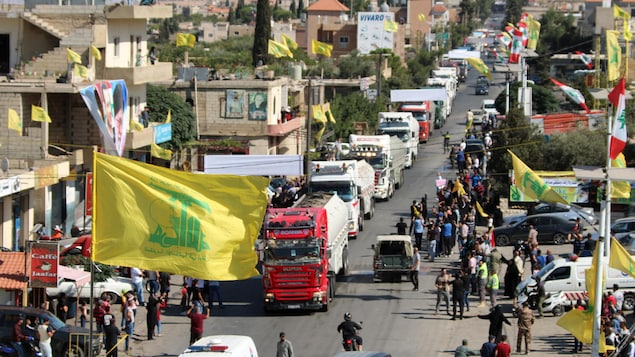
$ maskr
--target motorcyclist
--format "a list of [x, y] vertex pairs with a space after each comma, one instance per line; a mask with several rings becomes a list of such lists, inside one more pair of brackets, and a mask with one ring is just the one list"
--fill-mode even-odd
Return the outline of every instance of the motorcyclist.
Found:
[[337, 330], [339, 333], [341, 330], [344, 343], [348, 340], [355, 340], [357, 347], [357, 351], [362, 351], [363, 339], [357, 334], [357, 330], [361, 330], [362, 328], [361, 324], [355, 323], [357, 322], [352, 321], [352, 316], [350, 312], [346, 312], [344, 315], [344, 321], [338, 325]]

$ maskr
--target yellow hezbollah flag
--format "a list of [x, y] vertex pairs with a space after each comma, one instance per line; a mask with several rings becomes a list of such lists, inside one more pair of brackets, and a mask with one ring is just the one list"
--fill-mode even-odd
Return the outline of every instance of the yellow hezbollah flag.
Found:
[[272, 54], [275, 58], [288, 57], [293, 58], [293, 54], [286, 45], [275, 41], [270, 39], [269, 41], [268, 39], [268, 54]]
[[425, 22], [425, 15], [423, 14], [418, 14], [418, 20], [421, 22]]
[[478, 201], [476, 201], [476, 207], [478, 212], [481, 217], [485, 217], [486, 218], [490, 216], [486, 213], [484, 211], [482, 207]]
[[90, 48], [90, 53], [97, 61], [101, 61], [102, 57], [101, 53], [97, 47], [93, 45], [91, 45]]
[[281, 43], [283, 43], [287, 48], [292, 49], [297, 49], [298, 47], [298, 43], [288, 36], [284, 34], [281, 34]]
[[580, 310], [574, 308], [563, 315], [556, 323], [559, 326], [570, 332], [575, 337], [583, 343], [587, 344], [591, 344], [593, 339], [592, 337], [593, 331], [593, 315], [592, 311]]
[[157, 158], [170, 161], [172, 157], [173, 152], [171, 150], [163, 148], [160, 146], [152, 142], [151, 147], [151, 156]]
[[631, 17], [631, 15], [627, 12], [618, 6], [617, 5], [613, 5], [613, 11], [614, 17], [618, 17], [626, 19], [630, 19]]
[[384, 30], [390, 32], [397, 32], [398, 30], [398, 23], [387, 19], [388, 20], [384, 20]]
[[452, 190], [452, 193], [458, 192], [458, 196], [462, 196], [467, 194], [462, 184], [458, 178], [455, 181], [455, 183]]
[[490, 80], [492, 80], [492, 77], [491, 72], [488, 66], [484, 63], [482, 59], [478, 58], [467, 58], [468, 63], [472, 66], [479, 72], [484, 75]]
[[525, 196], [531, 199], [554, 203], [558, 202], [568, 204], [568, 202], [547, 184], [521, 160], [509, 150], [508, 151], [512, 157], [512, 161], [514, 172], [515, 184], [521, 192], [523, 192]]
[[51, 123], [52, 121], [50, 117], [46, 111], [41, 107], [34, 105], [32, 105], [31, 118], [32, 121], [41, 122]]
[[270, 180], [265, 177], [225, 175], [205, 175], [173, 170], [96, 152], [94, 156], [94, 220], [92, 244], [92, 259], [105, 264], [126, 266], [131, 265], [144, 269], [157, 270], [202, 279], [228, 281], [246, 279], [259, 274], [256, 268], [258, 257], [253, 248], [267, 207], [266, 188]]
[[610, 267], [621, 271], [628, 274], [633, 277], [635, 277], [635, 260], [626, 250], [616, 239], [612, 238], [611, 240], [609, 265]]
[[131, 128], [137, 131], [143, 131], [144, 128], [142, 124], [135, 120], [131, 118], [130, 121], [130, 128]]
[[320, 104], [316, 104], [318, 105], [312, 105], [313, 117], [314, 120], [319, 123], [324, 124], [325, 124], [327, 119]]
[[631, 17], [630, 13], [629, 13], [618, 6], [617, 5], [613, 5], [613, 10], [614, 18], [622, 18], [623, 22], [624, 38], [629, 41], [632, 39], [632, 34], [630, 30], [630, 21], [629, 21]]
[[67, 61], [70, 62], [80, 64], [82, 63], [80, 55], [69, 48], [66, 49], [67, 53]]
[[75, 64], [74, 68], [73, 69], [73, 74], [76, 76], [87, 79], [88, 77], [88, 68], [85, 66], [79, 64]]
[[331, 54], [333, 47], [332, 45], [315, 40], [312, 40], [312, 46], [311, 46], [313, 54], [319, 55], [323, 55], [327, 57], [331, 57]]
[[[631, 189], [630, 182], [626, 181], [611, 181], [611, 190], [610, 197], [613, 199], [629, 199], [631, 194]], [[618, 168], [626, 168], [625, 156], [621, 152], [615, 159], [611, 161], [611, 166]]]
[[166, 124], [171, 122], [171, 109], [169, 109], [168, 112], [166, 119], [164, 123]]
[[323, 103], [322, 108], [323, 112], [327, 120], [332, 123], [336, 123], [336, 121], [330, 109], [330, 103], [328, 102], [324, 104]]
[[593, 253], [592, 263], [591, 268], [585, 270], [585, 277], [586, 277], [585, 281], [587, 293], [589, 298], [588, 303], [591, 311], [593, 308], [593, 304], [595, 304], [595, 288], [598, 263], [598, 247], [597, 243]]
[[540, 33], [541, 26], [540, 22], [531, 18], [528, 24], [528, 37], [527, 48], [530, 49], [536, 49]]
[[177, 33], [176, 36], [176, 46], [184, 46], [191, 47], [193, 48], [196, 42], [196, 36], [193, 34]]
[[21, 118], [18, 114], [14, 109], [8, 109], [8, 129], [14, 130], [18, 132], [21, 136], [22, 135], [23, 127], [23, 123]]
[[614, 81], [620, 78], [620, 70], [621, 66], [622, 50], [618, 40], [619, 32], [611, 30], [606, 30], [606, 49], [608, 65], [607, 72], [607, 77], [608, 81]]

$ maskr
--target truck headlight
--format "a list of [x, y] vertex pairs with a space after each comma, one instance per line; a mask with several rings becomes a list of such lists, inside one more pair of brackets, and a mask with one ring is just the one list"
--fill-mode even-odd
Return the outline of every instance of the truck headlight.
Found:
[[265, 296], [265, 302], [270, 303], [271, 303], [275, 300], [274, 295], [273, 293], [267, 293]]
[[324, 294], [323, 292], [317, 292], [313, 293], [313, 300], [314, 302], [318, 302], [322, 301]]

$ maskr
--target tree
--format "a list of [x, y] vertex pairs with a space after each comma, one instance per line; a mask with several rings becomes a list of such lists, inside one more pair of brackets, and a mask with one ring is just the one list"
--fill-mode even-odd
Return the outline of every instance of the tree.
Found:
[[505, 7], [505, 19], [503, 22], [503, 26], [507, 26], [507, 23], [515, 24], [519, 21], [523, 11], [522, 9], [523, 1], [521, 0], [507, 0]]
[[297, 12], [296, 4], [295, 0], [292, 0], [292, 1], [289, 8], [289, 12], [290, 12], [294, 15], [292, 16], [296, 16]]
[[355, 122], [364, 122], [368, 123], [368, 134], [374, 133], [377, 127], [377, 113], [386, 109], [386, 104], [382, 98], [375, 101], [370, 101], [363, 94], [356, 92], [350, 94], [336, 97], [331, 103], [331, 109], [336, 121], [334, 125], [335, 136], [341, 138], [347, 138], [350, 134], [355, 133], [354, 126]]
[[297, 18], [301, 18], [301, 15], [304, 10], [304, 5], [303, 0], [299, 0], [297, 10]]
[[254, 42], [252, 53], [252, 63], [255, 67], [259, 62], [268, 63], [267, 59], [268, 47], [268, 41], [271, 37], [271, 12], [268, 0], [258, 0], [257, 5], [256, 22]]
[[338, 61], [339, 75], [340, 78], [345, 78], [349, 79], [370, 76], [377, 73], [376, 65], [370, 56], [361, 56], [357, 50], [354, 50], [348, 55], [340, 57]]
[[168, 111], [171, 111], [172, 125], [172, 140], [160, 146], [170, 149], [181, 149], [187, 143], [193, 140], [195, 136], [196, 121], [191, 106], [187, 103], [178, 95], [170, 92], [166, 88], [147, 84], [147, 102], [150, 109], [149, 118], [150, 122], [165, 122]]

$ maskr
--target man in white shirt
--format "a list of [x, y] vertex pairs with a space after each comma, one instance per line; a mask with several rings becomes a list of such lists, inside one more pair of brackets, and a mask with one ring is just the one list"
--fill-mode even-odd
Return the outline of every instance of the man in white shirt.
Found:
[[624, 292], [619, 290], [619, 285], [617, 284], [613, 284], [613, 295], [616, 301], [616, 309], [618, 310], [622, 310], [622, 308], [624, 300]]
[[143, 293], [143, 271], [138, 268], [132, 268], [130, 269], [131, 279], [132, 282], [135, 286], [135, 290], [137, 297], [138, 302], [140, 306], [145, 306], [145, 301]]

